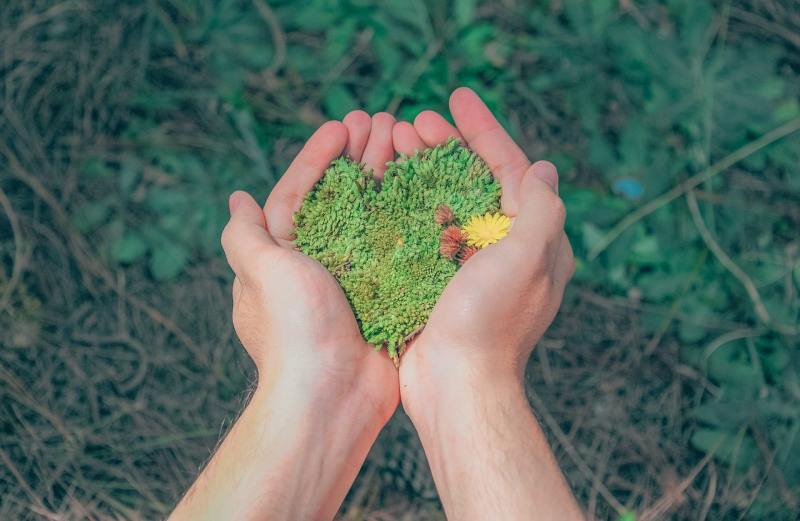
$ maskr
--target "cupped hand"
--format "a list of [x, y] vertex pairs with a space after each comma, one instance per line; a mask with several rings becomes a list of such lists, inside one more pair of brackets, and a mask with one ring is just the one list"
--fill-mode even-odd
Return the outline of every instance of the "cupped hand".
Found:
[[459, 138], [487, 163], [502, 189], [501, 208], [514, 221], [509, 235], [497, 243], [479, 251], [466, 262], [446, 287], [421, 334], [409, 345], [400, 367], [401, 398], [407, 410], [412, 414], [436, 388], [455, 384], [454, 379], [489, 382], [513, 380], [521, 382], [526, 363], [534, 346], [552, 321], [560, 305], [564, 289], [574, 270], [572, 250], [564, 231], [565, 208], [558, 194], [558, 174], [550, 162], [540, 161], [532, 164], [473, 91], [463, 87], [452, 94], [449, 107], [457, 127], [452, 126], [439, 114], [429, 111], [421, 113], [413, 123], [397, 123], [393, 133], [395, 150], [410, 155], [416, 150], [441, 144], [451, 137]]
[[377, 352], [364, 341], [346, 297], [335, 280], [320, 263], [296, 250], [292, 243], [294, 231], [293, 215], [300, 207], [305, 196], [319, 179], [332, 160], [345, 153], [373, 168], [380, 176], [393, 154], [391, 135], [394, 119], [387, 114], [377, 114], [371, 118], [364, 112], [353, 112], [343, 122], [331, 121], [324, 124], [313, 134], [272, 191], [263, 209], [246, 192], [235, 192], [230, 199], [231, 218], [223, 233], [222, 242], [228, 261], [235, 274], [233, 286], [233, 321], [236, 332], [259, 372], [259, 386], [282, 386], [312, 399], [337, 401], [354, 394], [369, 397], [382, 421], [386, 421], [398, 404], [398, 374], [385, 353]]

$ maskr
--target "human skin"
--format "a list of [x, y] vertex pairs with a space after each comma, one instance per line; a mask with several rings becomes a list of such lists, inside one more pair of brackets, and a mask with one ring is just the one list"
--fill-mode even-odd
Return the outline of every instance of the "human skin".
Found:
[[476, 253], [457, 273], [442, 293], [425, 327], [405, 353], [399, 370], [402, 404], [419, 433], [442, 503], [449, 518], [463, 520], [480, 519], [572, 520], [584, 519], [532, 412], [524, 390], [524, 371], [533, 348], [554, 318], [574, 268], [572, 250], [564, 232], [565, 208], [558, 194], [558, 177], [555, 167], [544, 160], [532, 164], [474, 92], [463, 87], [451, 94], [450, 107], [456, 128], [435, 112], [422, 112], [412, 124], [398, 123], [393, 132], [395, 149], [406, 154], [444, 142], [451, 136], [462, 140], [487, 162], [502, 188], [501, 208], [514, 222], [508, 237]]
[[333, 277], [318, 262], [293, 249], [291, 241], [293, 230], [292, 215], [332, 160], [344, 153], [380, 171], [393, 154], [391, 134], [394, 118], [384, 113], [371, 117], [359, 111], [348, 115], [344, 122], [327, 122], [312, 136], [271, 193], [263, 210], [250, 195], [238, 191], [230, 197], [231, 218], [222, 236], [223, 249], [235, 275], [233, 286], [233, 323], [238, 336], [258, 370], [258, 382], [250, 402], [206, 467], [171, 515], [170, 520], [332, 519], [378, 434], [399, 403], [398, 373], [385, 353], [376, 351], [363, 340], [346, 298]]
[[[253, 398], [206, 468], [176, 509], [171, 519], [330, 519], [335, 514], [373, 442], [400, 399], [420, 434], [444, 508], [451, 519], [583, 519], [527, 402], [521, 380], [531, 350], [553, 318], [574, 267], [570, 246], [563, 232], [564, 207], [557, 195], [557, 172], [546, 162], [531, 164], [473, 92], [459, 88], [450, 100], [457, 129], [437, 114], [425, 111], [413, 123], [395, 123], [391, 115], [353, 112], [341, 122], [327, 122], [312, 137], [273, 190], [263, 211], [249, 195], [237, 191], [231, 198], [231, 220], [223, 236], [223, 247], [236, 276], [233, 289], [235, 330], [260, 373]], [[407, 153], [442, 143], [451, 135], [462, 139], [487, 162], [503, 188], [502, 210], [516, 220], [508, 237], [471, 257], [446, 288], [425, 327], [403, 357], [399, 375], [383, 352], [376, 352], [364, 342], [342, 290], [320, 264], [292, 249], [293, 215], [332, 159], [344, 153], [372, 168], [379, 178], [396, 151]]]

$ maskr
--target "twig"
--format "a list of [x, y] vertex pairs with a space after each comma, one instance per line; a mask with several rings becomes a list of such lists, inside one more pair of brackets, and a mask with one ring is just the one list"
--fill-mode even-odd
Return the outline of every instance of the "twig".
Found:
[[156, 14], [166, 30], [172, 38], [175, 51], [176, 54], [180, 59], [185, 60], [189, 54], [186, 46], [175, 23], [170, 18], [166, 11], [156, 3]]
[[401, 87], [392, 99], [387, 106], [386, 111], [392, 114], [394, 114], [405, 97], [404, 91], [412, 90], [422, 74], [442, 48], [442, 43], [439, 39], [430, 43], [426, 51], [415, 64], [411, 70], [406, 76], [405, 85]]
[[33, 489], [11, 459], [1, 447], [0, 449], [0, 459], [17, 481], [21, 488], [29, 497], [32, 503], [44, 511], [49, 513], [50, 512], [43, 503], [41, 498]]
[[22, 234], [18, 216], [15, 212], [12, 203], [1, 186], [0, 188], [0, 204], [8, 217], [12, 231], [15, 250], [11, 276], [5, 286], [0, 302], [0, 310], [5, 309], [21, 276], [23, 259], [23, 251]]
[[706, 245], [716, 258], [742, 285], [753, 303], [756, 315], [763, 324], [770, 325], [775, 329], [786, 334], [796, 334], [797, 330], [789, 325], [774, 323], [762, 300], [754, 282], [730, 257], [717, 243], [706, 226], [701, 214], [693, 191], [689, 190], [686, 194], [686, 198], [689, 209], [696, 227]]
[[718, 479], [717, 477], [716, 466], [712, 463], [709, 467], [709, 481], [708, 490], [700, 513], [698, 516], [698, 521], [705, 521], [711, 508], [714, 499], [716, 495], [717, 483]]
[[681, 293], [673, 302], [668, 312], [662, 321], [657, 331], [649, 341], [644, 350], [644, 355], [649, 355], [653, 353], [671, 324], [679, 312], [680, 305], [687, 294], [699, 271], [708, 254], [708, 250], [703, 250], [696, 263], [692, 271], [685, 279]]
[[[100, 260], [91, 254], [91, 249], [85, 239], [73, 230], [66, 212], [52, 193], [35, 177], [25, 169], [7, 147], [0, 141], [0, 153], [5, 155], [11, 166], [12, 173], [48, 205], [53, 212], [56, 222], [64, 229], [70, 244], [72, 253], [80, 265], [92, 275], [98, 278], [109, 288], [119, 295], [120, 291], [111, 275]], [[208, 355], [173, 321], [145, 302], [125, 293], [124, 298], [134, 307], [144, 312], [155, 322], [159, 324], [174, 335], [191, 352], [200, 359], [206, 359]], [[91, 281], [85, 273], [84, 278], [87, 284], [87, 288], [91, 290]]]
[[353, 47], [351, 52], [345, 53], [320, 81], [320, 88], [316, 94], [317, 99], [322, 97], [322, 95], [332, 83], [340, 77], [349, 66], [357, 60], [362, 53], [366, 50], [367, 46], [374, 36], [374, 30], [371, 28], [366, 28], [358, 34], [355, 45]]
[[712, 354], [718, 349], [724, 345], [733, 341], [761, 336], [763, 335], [763, 331], [759, 331], [751, 329], [740, 329], [728, 332], [716, 338], [705, 347], [703, 354], [703, 360], [706, 365]]
[[760, 493], [762, 488], [770, 474], [775, 458], [778, 449], [772, 452], [767, 462], [766, 468], [762, 477], [754, 489], [748, 502], [747, 507], [743, 509], [737, 521], [741, 521], [745, 519], [755, 501]]
[[641, 28], [645, 29], [649, 29], [651, 26], [647, 19], [633, 2], [632, 0], [619, 0], [619, 7], [621, 11], [629, 14], [637, 23]]
[[268, 162], [263, 150], [260, 145], [253, 129], [251, 120], [239, 111], [231, 111], [233, 119], [243, 141], [243, 150], [248, 157], [255, 163], [255, 171], [268, 182], [270, 186], [275, 186], [277, 179], [273, 170]]
[[74, 435], [60, 417], [51, 411], [47, 406], [40, 403], [30, 390], [30, 386], [23, 383], [8, 369], [0, 362], [0, 382], [9, 390], [8, 394], [16, 401], [37, 413], [48, 421], [68, 444], [73, 443], [75, 439]]
[[784, 39], [796, 47], [800, 48], [800, 36], [799, 36], [786, 27], [775, 22], [762, 17], [755, 14], [736, 7], [731, 7], [730, 10], [731, 17], [736, 18], [743, 22], [751, 24], [767, 31], [770, 31]]
[[667, 513], [678, 500], [697, 477], [704, 467], [709, 463], [721, 444], [719, 441], [716, 446], [710, 451], [703, 458], [678, 485], [671, 490], [668, 490], [664, 496], [637, 517], [641, 521], [648, 521], [656, 519], [661, 519], [663, 515]]
[[588, 260], [593, 260], [601, 253], [628, 228], [646, 216], [739, 162], [769, 145], [787, 136], [800, 129], [800, 117], [797, 117], [765, 134], [759, 138], [750, 142], [721, 159], [706, 169], [677, 185], [667, 192], [657, 197], [629, 214], [614, 226], [609, 231], [588, 253]]
[[593, 483], [597, 491], [616, 512], [620, 515], [624, 514], [627, 510], [603, 484], [585, 462], [556, 421], [545, 406], [544, 403], [531, 388], [528, 393], [536, 411], [544, 420], [569, 457], [589, 482]]
[[267, 3], [262, 0], [253, 0], [253, 3], [261, 17], [269, 26], [275, 48], [275, 57], [266, 72], [273, 74], [279, 70], [285, 62], [286, 56], [286, 38], [279, 21], [273, 10]]

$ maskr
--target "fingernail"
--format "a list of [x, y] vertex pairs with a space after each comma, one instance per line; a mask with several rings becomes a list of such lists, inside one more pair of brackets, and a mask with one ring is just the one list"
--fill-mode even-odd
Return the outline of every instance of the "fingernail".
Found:
[[558, 175], [556, 167], [550, 161], [537, 161], [533, 166], [533, 174], [546, 183], [552, 188], [555, 193], [558, 193]]
[[229, 211], [232, 215], [241, 202], [243, 193], [239, 191], [234, 191], [229, 197]]

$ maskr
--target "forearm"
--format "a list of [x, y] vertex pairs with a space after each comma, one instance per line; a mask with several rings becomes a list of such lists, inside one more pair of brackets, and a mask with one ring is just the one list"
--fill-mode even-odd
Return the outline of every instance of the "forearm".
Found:
[[409, 413], [420, 435], [441, 499], [449, 518], [463, 520], [474, 519], [583, 520], [583, 515], [565, 481], [543, 433], [533, 415], [521, 384], [516, 377], [487, 379], [473, 376], [432, 378], [431, 387], [421, 386], [428, 398], [421, 407], [412, 407]]
[[173, 513], [170, 520], [332, 519], [363, 462], [384, 422], [357, 391], [345, 400], [334, 401], [323, 394], [309, 400], [313, 393], [308, 390], [278, 385], [269, 388], [262, 386], [255, 392], [250, 402], [205, 469]]

